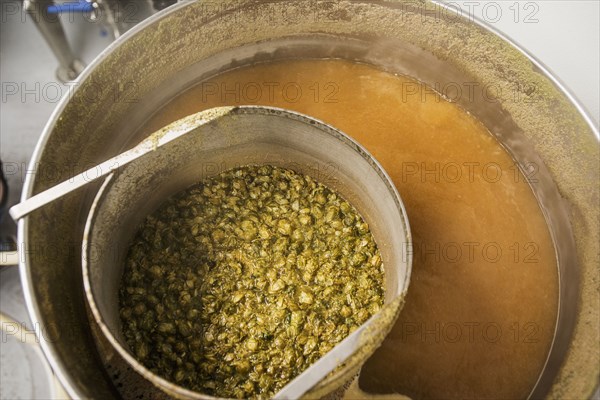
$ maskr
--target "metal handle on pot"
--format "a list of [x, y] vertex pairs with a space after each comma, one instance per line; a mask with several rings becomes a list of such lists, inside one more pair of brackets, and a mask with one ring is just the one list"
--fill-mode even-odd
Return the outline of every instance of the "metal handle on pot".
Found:
[[11, 252], [5, 251], [7, 252], [0, 252], [0, 266], [14, 266], [18, 265], [19, 261], [19, 257], [18, 252]]

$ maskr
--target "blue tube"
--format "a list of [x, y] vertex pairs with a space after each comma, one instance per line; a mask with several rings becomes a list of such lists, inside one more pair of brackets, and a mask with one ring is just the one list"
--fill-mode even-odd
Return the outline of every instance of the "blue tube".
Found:
[[47, 10], [49, 14], [59, 14], [71, 12], [82, 12], [80, 13], [89, 12], [93, 12], [94, 8], [92, 3], [85, 0], [77, 0], [79, 1], [64, 2], [66, 3], [50, 5]]

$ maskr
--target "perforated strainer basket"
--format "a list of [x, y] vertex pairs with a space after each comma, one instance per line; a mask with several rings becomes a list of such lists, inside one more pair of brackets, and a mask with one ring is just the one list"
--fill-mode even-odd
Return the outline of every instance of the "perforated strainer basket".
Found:
[[[118, 292], [129, 244], [143, 220], [171, 195], [205, 179], [237, 166], [268, 164], [288, 168], [310, 176], [338, 192], [355, 207], [369, 225], [380, 250], [384, 267], [385, 303], [391, 302], [406, 291], [409, 283], [412, 258], [409, 251], [411, 239], [407, 216], [397, 190], [378, 162], [359, 144], [338, 130], [310, 117], [281, 109], [252, 106], [208, 110], [182, 119], [154, 134], [158, 144], [167, 131], [183, 133], [177, 139], [161, 145], [106, 178], [93, 203], [86, 224], [82, 251], [85, 294], [93, 317], [110, 344], [136, 371], [163, 391], [176, 398], [209, 399], [213, 397], [183, 388], [156, 375], [137, 361], [123, 337], [119, 315]], [[393, 318], [380, 322], [370, 333], [372, 340], [357, 352], [338, 370], [320, 382], [308, 393], [312, 397], [320, 397], [332, 393], [355, 375], [360, 367], [380, 344], [392, 327], [401, 306], [397, 303]]]

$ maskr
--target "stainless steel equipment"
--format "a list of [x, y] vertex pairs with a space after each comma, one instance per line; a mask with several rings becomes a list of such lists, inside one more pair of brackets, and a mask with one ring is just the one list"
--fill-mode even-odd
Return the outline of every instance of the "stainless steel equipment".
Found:
[[[135, 130], [168, 100], [196, 83], [225, 70], [254, 63], [293, 58], [341, 58], [373, 64], [389, 71], [409, 75], [433, 87], [454, 82], [468, 82], [496, 89], [493, 102], [477, 91], [474, 97], [464, 96], [457, 101], [489, 128], [523, 168], [532, 161], [539, 165], [538, 181], [531, 185], [545, 214], [556, 248], [560, 277], [560, 307], [554, 344], [532, 397], [587, 398], [598, 385], [600, 358], [598, 347], [598, 264], [599, 244], [598, 131], [572, 97], [539, 63], [490, 29], [459, 15], [446, 18], [439, 12], [445, 8], [435, 2], [391, 1], [355, 1], [323, 2], [310, 0], [263, 2], [233, 0], [220, 2], [218, 7], [206, 7], [206, 3], [183, 3], [138, 25], [107, 50], [81, 77], [81, 85], [74, 95], [62, 103], [49, 122], [31, 162], [43, 169], [47, 165], [69, 165], [58, 178], [64, 179], [140, 141]], [[80, 272], [80, 245], [86, 216], [99, 186], [93, 185], [80, 193], [73, 194], [19, 222], [19, 242], [24, 243], [25, 258], [20, 267], [30, 313], [46, 335], [41, 345], [71, 395], [75, 397], [109, 398], [119, 396], [134, 378], [114, 375], [118, 357], [100, 343], [96, 352], [93, 329], [88, 326]], [[24, 199], [55, 184], [57, 176], [29, 175], [24, 190]], [[101, 93], [91, 103], [91, 93]]]
[[57, 78], [63, 82], [73, 81], [83, 70], [85, 66], [73, 53], [70, 47], [63, 29], [58, 15], [53, 15], [48, 12], [48, 7], [53, 6], [54, 0], [25, 0], [23, 4], [24, 9], [31, 17], [39, 31], [48, 44], [55, 55], [59, 63], [56, 73]]
[[[75, 80], [84, 69], [85, 65], [73, 51], [68, 41], [61, 22], [61, 14], [82, 13], [90, 16], [85, 17], [89, 22], [100, 23], [104, 26], [106, 33], [114, 39], [118, 38], [122, 33], [131, 27], [132, 23], [139, 22], [141, 15], [147, 15], [152, 11], [150, 5], [143, 1], [127, 2], [123, 0], [82, 0], [55, 4], [55, 0], [23, 0], [23, 9], [31, 18], [38, 30], [53, 52], [59, 64], [56, 70], [56, 78], [63, 83]], [[159, 10], [171, 4], [168, 2], [156, 1], [154, 7]], [[134, 15], [135, 19], [130, 17]]]
[[118, 293], [128, 248], [139, 226], [147, 216], [170, 196], [198, 182], [232, 168], [243, 165], [270, 164], [292, 169], [310, 176], [335, 190], [354, 206], [368, 223], [380, 250], [385, 270], [386, 314], [369, 328], [369, 345], [362, 345], [341, 368], [314, 387], [313, 393], [327, 394], [339, 388], [335, 385], [355, 377], [359, 368], [381, 343], [392, 327], [403, 303], [397, 300], [408, 288], [412, 256], [407, 253], [411, 240], [407, 216], [397, 191], [388, 175], [363, 147], [343, 133], [313, 118], [281, 109], [253, 106], [239, 107], [217, 107], [179, 120], [152, 135], [149, 144], [155, 143], [155, 148], [150, 147], [139, 157], [109, 176], [96, 196], [86, 223], [82, 251], [83, 276], [87, 300], [95, 320], [112, 346], [137, 372], [162, 390], [178, 398], [210, 399], [214, 397], [191, 391], [168, 381], [152, 372], [137, 361], [122, 335], [118, 301]]

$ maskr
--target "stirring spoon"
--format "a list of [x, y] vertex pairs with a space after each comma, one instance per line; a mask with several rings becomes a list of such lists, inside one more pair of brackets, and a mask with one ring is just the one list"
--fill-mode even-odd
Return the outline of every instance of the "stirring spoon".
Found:
[[399, 295], [391, 302], [387, 304], [378, 312], [338, 344], [331, 350], [290, 382], [281, 390], [272, 397], [276, 400], [293, 400], [298, 399], [324, 378], [339, 365], [345, 361], [363, 346], [369, 346], [371, 341], [370, 333], [375, 324], [382, 323], [395, 317], [394, 310], [399, 310], [398, 303], [403, 303], [404, 299], [404, 295]]
[[135, 160], [180, 137], [192, 132], [197, 128], [230, 112], [235, 107], [218, 107], [196, 114], [191, 118], [186, 118], [184, 123], [172, 124], [152, 134], [130, 150], [124, 152], [85, 171], [19, 203], [10, 208], [9, 213], [16, 222], [34, 211], [76, 190], [113, 172]]

